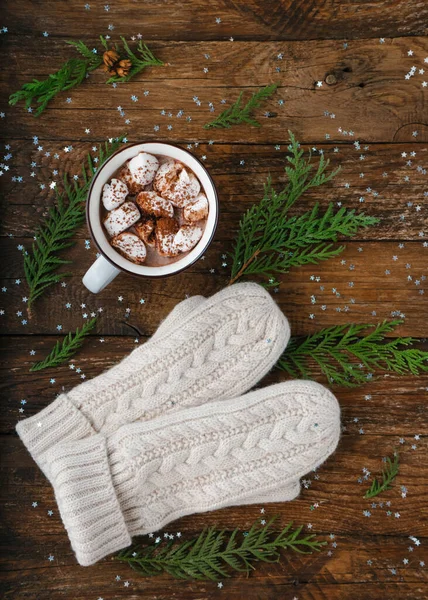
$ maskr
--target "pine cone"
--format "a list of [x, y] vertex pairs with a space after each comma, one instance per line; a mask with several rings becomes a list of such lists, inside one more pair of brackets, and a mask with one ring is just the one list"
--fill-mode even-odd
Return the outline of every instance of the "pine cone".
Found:
[[106, 71], [108, 71], [120, 60], [120, 56], [112, 47], [112, 49], [105, 52], [104, 52], [103, 56], [103, 60], [105, 67], [104, 67]]
[[115, 70], [118, 76], [121, 77], [126, 77], [129, 73], [132, 66], [132, 62], [128, 59], [124, 59], [119, 61], [119, 63], [115, 66]]

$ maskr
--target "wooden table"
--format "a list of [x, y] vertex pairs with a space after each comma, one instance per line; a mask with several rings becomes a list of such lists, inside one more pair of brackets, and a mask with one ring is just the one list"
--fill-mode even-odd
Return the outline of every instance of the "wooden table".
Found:
[[[329, 542], [321, 553], [307, 557], [285, 552], [279, 564], [263, 565], [248, 578], [235, 576], [218, 587], [216, 583], [176, 581], [167, 576], [144, 580], [125, 566], [108, 559], [88, 569], [77, 566], [49, 486], [14, 432], [16, 422], [48, 405], [57, 394], [115, 364], [136, 346], [134, 326], [141, 344], [185, 294], [213, 294], [225, 284], [230, 270], [221, 256], [229, 251], [241, 213], [259, 198], [268, 172], [277, 186], [282, 182], [289, 128], [306, 147], [321, 148], [341, 172], [333, 182], [309, 194], [296, 206], [297, 213], [333, 200], [381, 218], [381, 224], [354, 237], [339, 258], [285, 274], [275, 298], [289, 318], [294, 335], [307, 334], [332, 324], [374, 322], [399, 314], [404, 321], [395, 333], [420, 338], [419, 348], [428, 348], [427, 269], [428, 111], [427, 107], [428, 55], [427, 31], [428, 5], [422, 1], [295, 0], [226, 2], [124, 1], [108, 5], [62, 0], [39, 2], [5, 0], [0, 24], [9, 30], [2, 33], [1, 104], [2, 154], [12, 153], [2, 177], [3, 194], [1, 250], [4, 293], [0, 293], [3, 329], [2, 477], [4, 597], [15, 600], [85, 600], [129, 598], [201, 600], [211, 598], [280, 600], [427, 599], [427, 467], [426, 452], [428, 378], [380, 374], [361, 389], [335, 389], [342, 408], [343, 435], [338, 449], [294, 502], [264, 506], [266, 515], [278, 515], [282, 525], [292, 520]], [[160, 139], [191, 147], [213, 175], [221, 200], [221, 218], [214, 242], [203, 260], [175, 278], [146, 282], [122, 275], [97, 297], [86, 291], [80, 280], [97, 253], [85, 226], [81, 228], [68, 255], [72, 275], [36, 302], [31, 319], [26, 316], [26, 288], [20, 245], [29, 247], [37, 224], [55, 199], [49, 182], [61, 180], [56, 171], [77, 174], [84, 157], [94, 144], [127, 131], [129, 141]], [[106, 86], [103, 72], [94, 72], [82, 86], [58, 96], [40, 118], [7, 104], [7, 96], [33, 77], [44, 78], [75, 53], [65, 41], [82, 39], [92, 47], [100, 34], [140, 36], [168, 66], [148, 70], [116, 89]], [[263, 126], [207, 131], [202, 126], [243, 91], [247, 94], [270, 82], [280, 82], [276, 95], [258, 112]], [[55, 369], [29, 373], [32, 362], [45, 356], [58, 338], [82, 323], [82, 314], [103, 308], [96, 331], [71, 363]], [[199, 532], [206, 524], [245, 528], [261, 516], [259, 504], [184, 518], [167, 529], [187, 536]], [[400, 447], [401, 472], [393, 488], [372, 503], [362, 498], [368, 482], [359, 483], [364, 468], [378, 474], [382, 457]], [[265, 381], [281, 381], [285, 376], [276, 370]]]

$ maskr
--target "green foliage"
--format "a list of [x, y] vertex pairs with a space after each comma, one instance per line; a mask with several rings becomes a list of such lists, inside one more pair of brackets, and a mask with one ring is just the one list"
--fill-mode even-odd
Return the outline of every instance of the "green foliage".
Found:
[[[132, 61], [132, 66], [128, 75], [124, 77], [114, 76], [110, 77], [107, 81], [107, 83], [120, 83], [128, 81], [145, 68], [151, 66], [164, 66], [163, 62], [155, 57], [148, 47], [139, 40], [136, 51], [139, 55], [139, 56], [131, 50], [124, 37], [120, 37], [123, 45], [123, 50], [116, 44], [116, 49], [122, 59], [127, 58]], [[106, 48], [107, 47], [103, 38], [101, 39]]]
[[31, 372], [39, 371], [46, 368], [56, 367], [72, 357], [82, 345], [84, 340], [94, 328], [97, 321], [97, 317], [94, 318], [86, 322], [81, 329], [77, 328], [73, 335], [72, 331], [60, 342], [59, 340], [47, 357], [42, 361], [35, 363], [30, 369]]
[[299, 553], [309, 553], [313, 551], [319, 551], [324, 543], [315, 540], [315, 535], [301, 535], [302, 527], [292, 530], [292, 522], [278, 532], [273, 526], [276, 516], [263, 527], [257, 520], [246, 534], [236, 528], [230, 535], [224, 530], [217, 530], [213, 527], [204, 529], [198, 537], [187, 541], [177, 542], [170, 541], [164, 544], [153, 544], [145, 546], [134, 546], [121, 552], [116, 559], [127, 563], [143, 576], [155, 576], [165, 572], [178, 579], [189, 579], [217, 581], [222, 578], [230, 577], [230, 571], [250, 573], [255, 567], [256, 562], [279, 562], [280, 550], [289, 549]]
[[382, 473], [382, 480], [381, 482], [374, 478], [371, 487], [365, 492], [364, 498], [369, 499], [377, 496], [382, 492], [387, 490], [391, 488], [391, 484], [399, 472], [399, 456], [398, 452], [394, 452], [392, 461], [390, 457], [386, 457], [386, 466]]
[[289, 210], [303, 193], [311, 188], [320, 186], [331, 180], [336, 175], [337, 170], [328, 172], [329, 161], [321, 155], [315, 170], [310, 155], [307, 159], [291, 132], [289, 132], [291, 143], [289, 147], [291, 155], [287, 157], [288, 164], [285, 168], [288, 181], [285, 187], [278, 193], [273, 188], [269, 177], [265, 186], [263, 197], [259, 204], [251, 206], [241, 219], [232, 257], [231, 284], [243, 276], [253, 275], [261, 275], [268, 280], [266, 285], [278, 285], [276, 275], [288, 272], [291, 267], [317, 263], [337, 255], [343, 250], [344, 246], [336, 247], [333, 244], [340, 235], [349, 237], [355, 235], [360, 228], [372, 226], [379, 221], [374, 218], [342, 207], [336, 213], [331, 202], [325, 212], [321, 213], [317, 203], [312, 210], [298, 216], [289, 216]]
[[[403, 374], [410, 373], [417, 375], [422, 372], [428, 372], [428, 352], [411, 347], [416, 340], [410, 337], [385, 340], [386, 335], [392, 332], [402, 321], [385, 321], [376, 325], [362, 324], [363, 325], [349, 324], [330, 327], [303, 338], [293, 338], [290, 342], [277, 364], [280, 369], [287, 372], [291, 376], [309, 378], [312, 374], [312, 363], [316, 364], [331, 383], [348, 387], [352, 387], [364, 384], [372, 377], [371, 370], [378, 369]], [[361, 337], [369, 328], [373, 330]]]
[[[9, 104], [14, 105], [23, 99], [27, 110], [31, 107], [32, 102], [35, 101], [39, 104], [33, 114], [37, 117], [44, 111], [50, 101], [58, 94], [79, 85], [85, 80], [89, 73], [103, 65], [102, 53], [89, 49], [81, 40], [76, 42], [72, 41], [66, 42], [75, 48], [83, 57], [70, 59], [56, 72], [50, 75], [47, 79], [40, 81], [36, 79], [23, 85], [21, 89], [9, 96]], [[114, 83], [128, 81], [147, 66], [156, 66], [164, 64], [154, 56], [147, 46], [140, 41], [137, 46], [137, 52], [139, 56], [132, 52], [125, 39], [121, 37], [123, 49], [116, 44], [116, 49], [120, 55], [121, 59], [128, 58], [132, 61], [132, 67], [127, 77], [116, 76], [108, 78], [107, 83]], [[104, 49], [108, 49], [105, 37], [99, 36]]]
[[98, 49], [90, 49], [80, 40], [76, 42], [71, 40], [66, 42], [69, 45], [73, 46], [89, 63], [93, 63], [99, 65], [103, 64], [102, 55], [98, 53]]
[[214, 120], [204, 125], [204, 129], [215, 128], [229, 128], [233, 125], [244, 123], [246, 123], [260, 128], [260, 123], [255, 119], [252, 116], [253, 111], [260, 107], [261, 103], [267, 99], [276, 91], [278, 84], [270, 84], [254, 93], [244, 106], [241, 105], [243, 92], [240, 93], [236, 101], [228, 108], [224, 111]]
[[[68, 176], [64, 176], [62, 193], [56, 190], [57, 202], [49, 211], [47, 218], [43, 221], [36, 232], [35, 241], [30, 252], [24, 252], [24, 271], [29, 288], [28, 301], [28, 308], [30, 312], [33, 302], [48, 288], [70, 274], [68, 273], [57, 273], [57, 268], [70, 262], [58, 256], [59, 252], [73, 245], [72, 236], [85, 219], [85, 204], [87, 193], [96, 170], [90, 155], [87, 156], [87, 164], [82, 167], [82, 176], [79, 182], [74, 180], [70, 183]], [[98, 165], [101, 166], [106, 159], [117, 150], [123, 138], [118, 138], [99, 147]]]
[[76, 47], [85, 58], [81, 59], [74, 58], [69, 60], [56, 72], [50, 75], [47, 79], [40, 81], [35, 79], [31, 82], [24, 84], [20, 90], [12, 94], [9, 99], [9, 104], [14, 105], [24, 99], [27, 111], [35, 100], [39, 104], [33, 114], [37, 117], [44, 111], [50, 101], [59, 93], [70, 89], [82, 83], [90, 72], [99, 67], [102, 63], [102, 57], [95, 54], [81, 42], [67, 42]]

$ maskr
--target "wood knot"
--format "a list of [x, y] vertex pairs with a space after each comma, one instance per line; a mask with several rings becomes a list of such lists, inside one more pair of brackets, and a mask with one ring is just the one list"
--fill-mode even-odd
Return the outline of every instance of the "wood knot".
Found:
[[337, 83], [337, 79], [335, 75], [332, 73], [331, 73], [326, 76], [325, 81], [328, 85], [334, 85]]

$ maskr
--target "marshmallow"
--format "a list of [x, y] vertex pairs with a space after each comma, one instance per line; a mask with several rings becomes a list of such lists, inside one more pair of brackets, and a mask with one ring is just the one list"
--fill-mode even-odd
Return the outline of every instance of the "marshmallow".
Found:
[[202, 236], [203, 230], [199, 227], [192, 225], [183, 225], [176, 234], [174, 238], [174, 245], [175, 249], [181, 253], [189, 251], [198, 243]]
[[199, 227], [188, 224], [183, 225], [180, 229], [176, 220], [168, 218], [162, 218], [158, 221], [155, 234], [156, 238], [156, 246], [159, 254], [163, 256], [174, 257], [190, 250], [198, 243], [202, 236], [203, 230]]
[[115, 248], [126, 258], [132, 262], [138, 264], [144, 263], [146, 256], [146, 249], [144, 244], [138, 236], [129, 232], [124, 232], [112, 238], [111, 245]]
[[153, 188], [163, 197], [169, 199], [177, 208], [182, 208], [196, 197], [200, 191], [200, 184], [194, 173], [187, 169], [180, 163], [173, 160], [168, 160], [160, 166], [153, 181]]
[[105, 209], [109, 211], [114, 209], [120, 206], [124, 202], [126, 197], [128, 194], [128, 189], [125, 183], [118, 179], [113, 178], [110, 183], [106, 183], [103, 188], [102, 201]]
[[110, 212], [104, 221], [104, 226], [107, 232], [111, 237], [116, 236], [136, 223], [140, 217], [140, 213], [134, 202], [126, 202], [119, 207]]
[[141, 152], [130, 160], [128, 164], [129, 171], [132, 177], [139, 185], [146, 186], [152, 182], [159, 167], [159, 160], [154, 156], [145, 152]]
[[206, 219], [208, 215], [208, 200], [204, 193], [200, 193], [192, 203], [188, 204], [184, 207], [183, 213], [184, 219], [188, 222], [195, 222], [201, 220]]
[[156, 243], [155, 234], [155, 229], [156, 221], [151, 217], [147, 217], [143, 215], [140, 221], [134, 226], [135, 232], [140, 239], [147, 245], [151, 247], [154, 247]]
[[136, 182], [133, 178], [129, 170], [128, 163], [125, 163], [121, 168], [117, 176], [120, 180], [126, 184], [130, 194], [137, 194], [145, 188]]
[[174, 238], [179, 229], [178, 222], [172, 218], [166, 217], [158, 220], [155, 234], [156, 238], [156, 248], [161, 256], [173, 257], [178, 255], [180, 251], [175, 247]]
[[159, 165], [158, 159], [154, 156], [150, 154], [142, 152], [125, 163], [119, 172], [118, 177], [121, 180], [126, 183], [130, 193], [133, 194], [143, 191], [144, 187], [152, 182]]
[[156, 192], [150, 191], [140, 192], [137, 196], [135, 200], [136, 203], [142, 212], [155, 217], [174, 217], [174, 208], [170, 201], [158, 196]]

